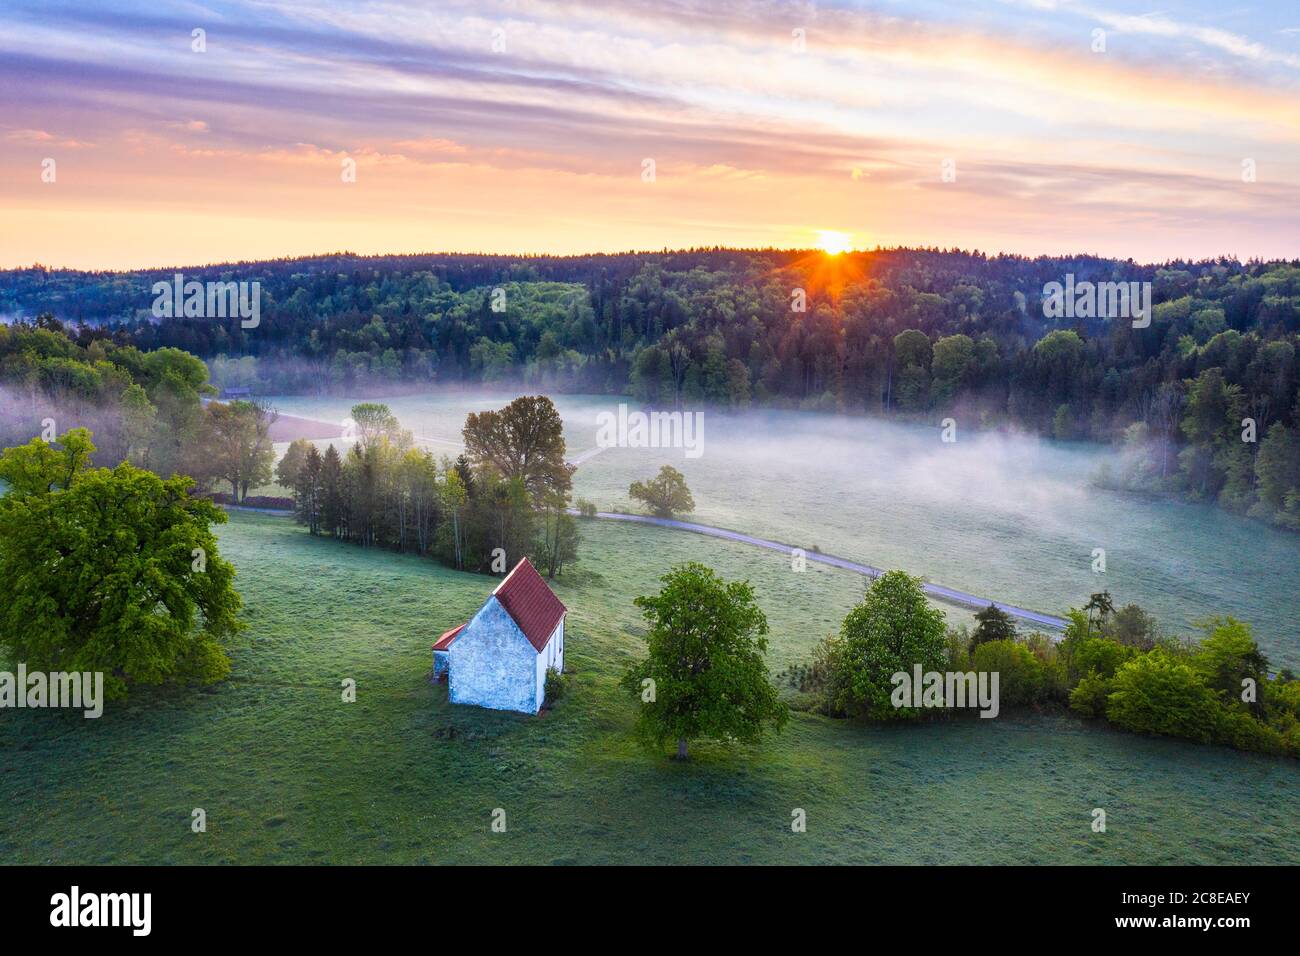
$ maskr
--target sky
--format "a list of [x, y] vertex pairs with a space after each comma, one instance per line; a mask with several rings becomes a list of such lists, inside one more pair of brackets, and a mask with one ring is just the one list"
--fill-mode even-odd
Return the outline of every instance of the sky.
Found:
[[365, 254], [452, 251], [565, 254], [711, 246], [810, 248], [832, 233], [851, 247], [918, 245], [1036, 254], [1092, 253], [1149, 262], [1222, 255], [1295, 258], [1300, 250], [1300, 3], [1164, 2], [1157, 8], [1120, 0], [972, 0], [803, 3], [719, 0], [444, 0], [426, 3], [367, 0], [122, 0], [110, 3], [7, 0], [0, 7], [0, 267], [146, 268], [348, 251]]

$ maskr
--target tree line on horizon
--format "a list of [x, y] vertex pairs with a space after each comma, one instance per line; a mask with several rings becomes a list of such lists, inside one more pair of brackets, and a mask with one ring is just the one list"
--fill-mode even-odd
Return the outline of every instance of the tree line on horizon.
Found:
[[[105, 341], [146, 353], [173, 347], [206, 359], [215, 384], [279, 393], [411, 387], [421, 384], [523, 384], [543, 390], [627, 394], [648, 405], [770, 406], [874, 414], [929, 421], [950, 415], [977, 428], [1015, 426], [1062, 440], [1087, 439], [1114, 443], [1124, 450], [1117, 466], [1094, 477], [1101, 485], [1208, 501], [1300, 530], [1300, 267], [1297, 263], [1214, 260], [1146, 265], [1087, 256], [1031, 258], [930, 249], [890, 250], [834, 258], [794, 251], [702, 249], [680, 252], [568, 257], [439, 256], [329, 257], [186, 269], [187, 278], [233, 280], [256, 277], [263, 285], [262, 325], [244, 330], [237, 319], [152, 319], [147, 312], [154, 273], [76, 273], [38, 268], [0, 273], [0, 312], [50, 309], [52, 321], [94, 321], [69, 331], [81, 349]], [[1070, 273], [1079, 281], [1150, 281], [1154, 306], [1148, 328], [1102, 318], [1045, 318], [1041, 303], [1043, 288]]]

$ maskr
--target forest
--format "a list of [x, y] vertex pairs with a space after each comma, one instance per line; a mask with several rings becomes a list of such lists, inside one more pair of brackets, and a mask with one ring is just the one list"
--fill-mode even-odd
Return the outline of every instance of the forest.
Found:
[[[1014, 427], [1062, 440], [1103, 440], [1124, 449], [1117, 466], [1089, 478], [1107, 487], [1207, 501], [1293, 529], [1300, 529], [1300, 355], [1300, 263], [1224, 259], [1147, 265], [1088, 256], [1031, 258], [934, 249], [898, 249], [830, 256], [815, 251], [715, 249], [570, 257], [475, 255], [331, 256], [128, 273], [88, 273], [40, 267], [0, 273], [0, 316], [64, 329], [92, 367], [111, 346], [148, 355], [174, 348], [204, 359], [216, 387], [246, 386], [256, 394], [401, 390], [437, 384], [511, 383], [542, 391], [626, 394], [650, 406], [772, 406], [893, 416], [934, 423], [947, 416], [972, 428]], [[261, 323], [247, 330], [235, 319], [153, 318], [151, 285], [178, 272], [188, 279], [261, 282]], [[1079, 282], [1150, 282], [1153, 315], [1142, 329], [1127, 320], [1046, 316], [1044, 288], [1072, 276]], [[0, 341], [0, 373], [6, 383], [93, 392], [92, 384], [56, 360], [75, 360], [46, 345], [33, 351]]]

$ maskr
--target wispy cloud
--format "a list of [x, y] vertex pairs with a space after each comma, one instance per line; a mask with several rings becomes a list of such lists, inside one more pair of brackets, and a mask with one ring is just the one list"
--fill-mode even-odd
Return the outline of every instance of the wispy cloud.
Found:
[[[115, 6], [19, 0], [0, 11], [0, 84], [13, 91], [0, 132], [0, 211], [22, 227], [0, 238], [0, 260], [140, 264], [175, 253], [178, 226], [200, 258], [245, 257], [275, 241], [274, 255], [335, 249], [492, 248], [513, 251], [570, 251], [727, 242], [788, 245], [809, 228], [841, 229], [867, 240], [1056, 252], [1065, 241], [1120, 255], [1294, 254], [1300, 230], [1284, 209], [1300, 198], [1300, 62], [1284, 18], [1184, 6], [1177, 15], [1059, 0], [1016, 0], [983, 6], [933, 2], [828, 4], [709, 0], [574, 2], [558, 0], [446, 0], [430, 6], [371, 0], [214, 0], [206, 4], [133, 0]], [[51, 223], [78, 216], [138, 223], [106, 250], [94, 248], [91, 230], [54, 230]], [[39, 159], [92, 145], [77, 162], [62, 162], [56, 185], [41, 181]], [[358, 166], [355, 184], [339, 176], [345, 160]], [[958, 170], [955, 183], [939, 176], [946, 159]], [[1242, 181], [1244, 160], [1254, 163], [1256, 182]], [[642, 176], [646, 158], [656, 163], [653, 182]], [[206, 50], [195, 52], [194, 30], [203, 30]], [[1105, 52], [1094, 49], [1097, 29], [1106, 32]]]

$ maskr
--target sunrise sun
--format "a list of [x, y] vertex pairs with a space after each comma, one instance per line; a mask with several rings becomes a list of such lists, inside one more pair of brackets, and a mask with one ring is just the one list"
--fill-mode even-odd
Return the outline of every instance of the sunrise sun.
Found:
[[818, 231], [818, 248], [829, 255], [838, 255], [849, 250], [851, 246], [851, 236], [843, 232], [828, 230]]

